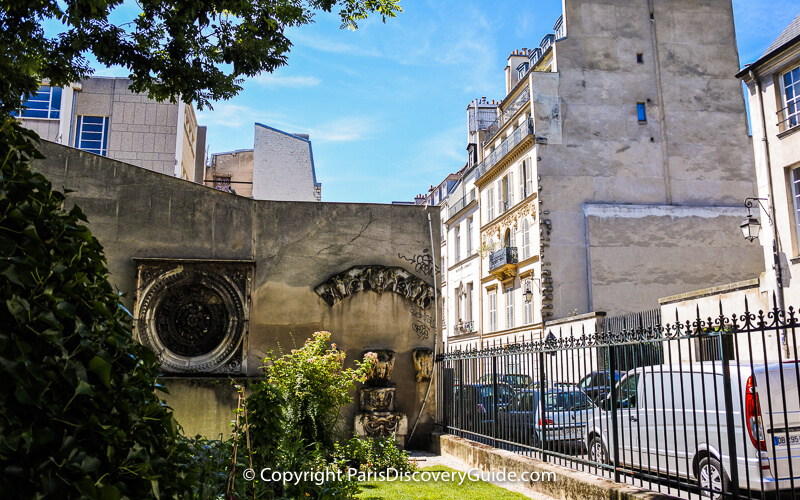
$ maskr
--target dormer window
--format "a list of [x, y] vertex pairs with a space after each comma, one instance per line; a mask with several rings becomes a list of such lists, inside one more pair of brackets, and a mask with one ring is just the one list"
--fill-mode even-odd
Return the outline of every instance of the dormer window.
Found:
[[529, 67], [528, 63], [524, 62], [517, 66], [518, 79], [521, 80], [527, 72]]

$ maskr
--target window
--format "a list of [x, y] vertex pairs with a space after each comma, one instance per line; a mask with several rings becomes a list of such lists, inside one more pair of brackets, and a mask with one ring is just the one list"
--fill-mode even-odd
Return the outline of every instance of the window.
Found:
[[518, 79], [522, 79], [527, 72], [528, 70], [528, 64], [527, 62], [525, 63], [521, 63], [521, 64], [517, 66]]
[[228, 176], [222, 176], [214, 175], [214, 188], [226, 192], [230, 192], [231, 188], [231, 178]]
[[527, 218], [524, 217], [522, 227], [522, 258], [526, 259], [530, 257], [530, 225]]
[[513, 287], [509, 287], [505, 289], [506, 315], [506, 328], [510, 329], [514, 327], [514, 302]]
[[637, 103], [637, 113], [638, 121], [641, 122], [645, 122], [647, 121], [646, 114], [645, 103]]
[[616, 390], [617, 402], [617, 409], [626, 408], [635, 408], [637, 405], [637, 387], [639, 374], [632, 374], [623, 381], [620, 384]]
[[455, 323], [457, 324], [462, 321], [461, 308], [461, 300], [460, 287], [456, 287], [452, 290], [454, 290], [454, 295], [455, 301], [454, 299], [455, 311]]
[[493, 220], [494, 216], [494, 187], [489, 187], [487, 194], [487, 217], [488, 221]]
[[454, 262], [458, 262], [460, 259], [460, 227], [458, 224], [455, 228], [455, 232], [454, 253]]
[[471, 323], [473, 320], [472, 308], [473, 292], [473, 283], [471, 282], [467, 284], [466, 292], [466, 296], [465, 313], [466, 321]]
[[794, 206], [796, 236], [800, 242], [800, 167], [791, 170], [791, 182], [792, 184], [791, 189]]
[[109, 118], [100, 116], [91, 116], [79, 115], [77, 118], [76, 148], [103, 156], [107, 156], [107, 146]]
[[643, 53], [637, 53], [636, 56], [637, 63], [643, 63]]
[[497, 200], [498, 204], [497, 211], [497, 217], [501, 216], [504, 212], [504, 202], [503, 185], [503, 181], [499, 180], [496, 184], [497, 190]]
[[784, 74], [782, 80], [784, 100], [784, 107], [782, 111], [782, 129], [788, 129], [797, 126], [800, 119], [800, 89], [800, 66]]
[[488, 327], [490, 332], [493, 332], [497, 330], [497, 315], [496, 292], [491, 290], [488, 295], [489, 322], [489, 326]]
[[467, 220], [467, 256], [471, 255], [473, 252], [473, 218], [469, 217]]
[[19, 113], [20, 117], [31, 118], [59, 119], [62, 90], [60, 87], [53, 87], [46, 85], [41, 85], [37, 93], [29, 97], [25, 102], [22, 109]]

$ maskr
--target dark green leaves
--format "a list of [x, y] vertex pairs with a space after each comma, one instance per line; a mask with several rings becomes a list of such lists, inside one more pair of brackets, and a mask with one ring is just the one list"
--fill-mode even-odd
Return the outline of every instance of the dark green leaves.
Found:
[[[130, 72], [133, 91], [147, 93], [152, 99], [193, 102], [201, 109], [214, 100], [229, 99], [239, 92], [242, 77], [273, 71], [285, 63], [292, 44], [285, 34], [286, 28], [311, 23], [316, 10], [330, 11], [338, 5], [343, 28], [355, 29], [358, 22], [373, 14], [381, 15], [383, 21], [401, 11], [399, 0], [169, 0], [139, 0], [140, 13], [115, 25], [108, 22], [109, 14], [122, 4], [122, 0], [86, 0], [73, 2], [0, 0], [0, 73], [0, 114], [5, 115], [21, 107], [23, 96], [35, 93], [42, 78], [49, 78], [52, 85], [64, 85], [92, 74], [84, 54], [92, 53], [101, 64], [122, 66]], [[40, 25], [42, 20], [61, 20], [63, 32], [57, 36], [46, 36]]]

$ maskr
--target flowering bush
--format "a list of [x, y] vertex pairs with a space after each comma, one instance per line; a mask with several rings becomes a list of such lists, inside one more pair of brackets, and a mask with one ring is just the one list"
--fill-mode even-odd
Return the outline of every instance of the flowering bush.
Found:
[[285, 417], [289, 433], [297, 431], [300, 437], [307, 445], [319, 444], [329, 456], [333, 451], [333, 446], [336, 439], [340, 408], [353, 401], [348, 392], [356, 383], [365, 381], [376, 357], [374, 353], [367, 353], [363, 361], [356, 361], [354, 369], [344, 369], [345, 352], [338, 349], [336, 344], [330, 343], [331, 333], [323, 331], [314, 333], [313, 337], [307, 340], [303, 346], [279, 357], [272, 356], [265, 358], [267, 376], [270, 383], [282, 392], [286, 401]]

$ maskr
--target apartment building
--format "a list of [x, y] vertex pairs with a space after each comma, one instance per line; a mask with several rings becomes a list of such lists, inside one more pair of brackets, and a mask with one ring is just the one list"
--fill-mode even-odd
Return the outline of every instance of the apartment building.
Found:
[[[463, 337], [466, 342], [508, 340], [540, 332], [545, 322], [599, 310], [611, 315], [658, 307], [658, 298], [750, 278], [764, 270], [758, 250], [747, 246], [738, 228], [746, 212], [742, 201], [755, 193], [752, 152], [747, 133], [745, 107], [738, 80], [733, 76], [739, 68], [730, 0], [690, 1], [634, 1], [564, 0], [562, 15], [535, 48], [516, 50], [509, 55], [504, 74], [507, 95], [495, 106], [492, 122], [475, 128], [475, 165], [469, 180], [477, 189], [479, 286], [475, 280], [480, 314], [477, 336]], [[448, 213], [447, 247], [464, 234], [461, 217], [451, 221]], [[448, 328], [448, 340], [455, 344], [463, 333]], [[460, 289], [451, 276], [447, 268], [448, 293]]]
[[205, 185], [243, 196], [261, 200], [304, 201], [321, 201], [321, 183], [317, 182], [311, 141], [307, 134], [288, 133], [266, 125], [255, 123], [254, 148], [212, 154], [209, 164], [206, 168], [204, 180]]
[[37, 93], [29, 98], [17, 116], [24, 126], [37, 132], [41, 138], [132, 164], [143, 168], [193, 181], [203, 164], [204, 141], [198, 143], [198, 127], [193, 106], [184, 103], [156, 102], [145, 95], [132, 92], [128, 88], [131, 82], [128, 78], [91, 77], [65, 87], [52, 87], [46, 79]]
[[[761, 292], [775, 293], [784, 306], [800, 307], [800, 281], [793, 277], [800, 275], [800, 14], [793, 21], [756, 61], [745, 66], [737, 75], [746, 85], [750, 108], [750, 119], [755, 160], [755, 174], [758, 185], [758, 200], [754, 200], [752, 214], [760, 219], [761, 231], [757, 235], [763, 249], [763, 259], [766, 272], [760, 284]], [[777, 287], [776, 271], [780, 271], [782, 287]], [[774, 307], [771, 298], [761, 307]]]

